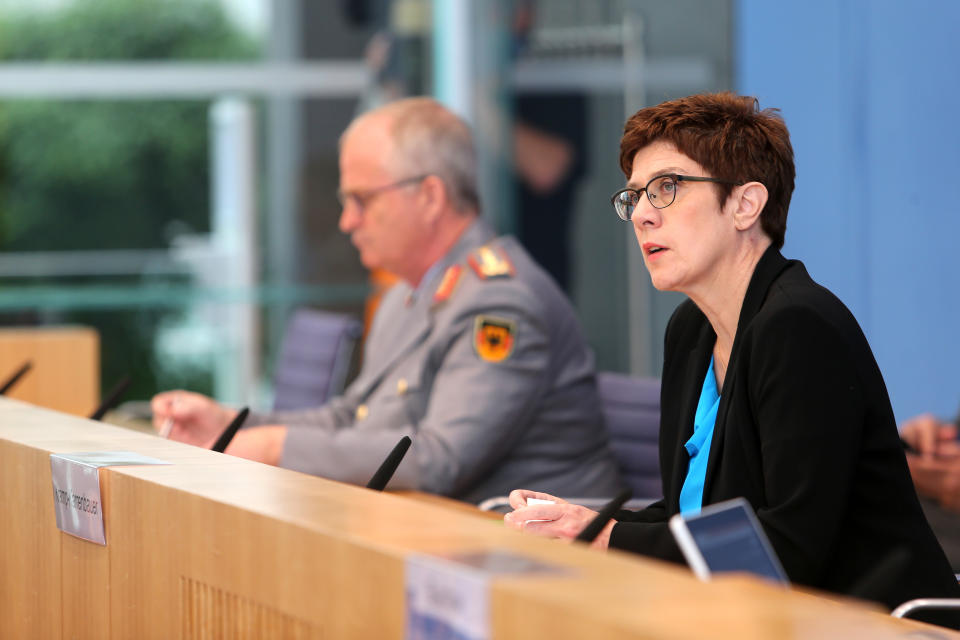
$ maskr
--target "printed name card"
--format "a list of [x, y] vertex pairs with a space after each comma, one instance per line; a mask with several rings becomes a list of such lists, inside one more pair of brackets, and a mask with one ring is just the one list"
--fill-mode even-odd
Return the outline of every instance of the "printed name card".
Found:
[[51, 454], [51, 470], [57, 528], [64, 532], [102, 545], [106, 545], [98, 468], [108, 466], [165, 465], [171, 463], [126, 451], [107, 451], [58, 454]]
[[490, 636], [490, 623], [489, 598], [491, 580], [498, 576], [568, 574], [568, 570], [504, 551], [495, 550], [439, 557], [435, 556], [417, 555], [408, 557], [406, 564], [406, 618], [405, 640], [432, 640], [440, 638], [454, 640], [487, 640]]

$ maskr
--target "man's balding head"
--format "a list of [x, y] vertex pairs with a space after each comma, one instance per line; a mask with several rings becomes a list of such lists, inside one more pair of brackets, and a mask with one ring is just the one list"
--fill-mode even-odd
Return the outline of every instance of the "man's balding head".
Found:
[[371, 126], [379, 128], [387, 135], [382, 147], [385, 166], [397, 178], [409, 175], [436, 175], [444, 183], [453, 206], [457, 211], [475, 213], [479, 210], [477, 183], [476, 155], [472, 133], [466, 122], [434, 99], [426, 97], [415, 97], [392, 102], [358, 117], [350, 124], [341, 137], [341, 150], [345, 140], [358, 129]]
[[451, 248], [478, 214], [474, 149], [471, 131], [460, 118], [430, 98], [413, 98], [392, 103], [358, 117], [345, 131], [340, 142], [340, 196], [343, 207], [339, 225], [360, 252], [361, 260], [368, 268], [384, 268], [416, 286], [427, 270]]

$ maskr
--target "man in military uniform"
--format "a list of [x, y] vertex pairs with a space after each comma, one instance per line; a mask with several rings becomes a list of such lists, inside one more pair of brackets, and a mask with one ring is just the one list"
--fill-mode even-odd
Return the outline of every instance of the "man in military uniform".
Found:
[[[360, 374], [342, 395], [315, 409], [253, 416], [226, 452], [346, 482], [365, 483], [402, 434], [411, 436], [414, 444], [389, 487], [417, 489], [475, 502], [523, 486], [568, 496], [602, 496], [614, 494], [621, 484], [602, 423], [591, 357], [570, 304], [550, 278], [512, 238], [497, 238], [479, 216], [472, 135], [463, 121], [431, 99], [415, 98], [389, 104], [355, 119], [341, 139], [340, 166], [341, 230], [349, 234], [367, 268], [385, 268], [402, 279], [387, 293], [373, 321]], [[208, 447], [236, 412], [198, 394], [175, 390], [157, 395], [153, 401], [155, 426], [172, 422], [170, 437]]]

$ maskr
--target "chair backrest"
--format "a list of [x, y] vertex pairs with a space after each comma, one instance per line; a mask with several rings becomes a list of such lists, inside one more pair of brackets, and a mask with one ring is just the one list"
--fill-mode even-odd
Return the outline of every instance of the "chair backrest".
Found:
[[660, 383], [658, 379], [637, 377], [602, 371], [597, 377], [599, 394], [612, 449], [620, 467], [622, 476], [637, 497], [658, 498], [662, 496], [662, 485], [660, 477], [658, 444], [659, 440], [660, 394]]
[[295, 311], [289, 321], [275, 371], [275, 387], [274, 410], [284, 410], [316, 407], [323, 404], [331, 397], [342, 391], [354, 348], [362, 333], [362, 324], [352, 316], [304, 308]]

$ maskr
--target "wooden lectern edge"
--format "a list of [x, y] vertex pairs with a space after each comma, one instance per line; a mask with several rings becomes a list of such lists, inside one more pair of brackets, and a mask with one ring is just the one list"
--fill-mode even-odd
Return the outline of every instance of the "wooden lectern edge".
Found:
[[[672, 609], [682, 616], [688, 604], [678, 607], [674, 593], [682, 588], [692, 601], [713, 601], [708, 610], [719, 627], [735, 625], [744, 616], [743, 602], [755, 602], [754, 614], [788, 626], [796, 624], [798, 619], [813, 625], [815, 619], [823, 618], [826, 606], [834, 620], [849, 620], [850, 624], [875, 634], [891, 630], [891, 621], [878, 605], [801, 588], [787, 591], [750, 576], [724, 577], [710, 584], [692, 581], [688, 571], [675, 565], [614, 550], [604, 554], [581, 546], [569, 548], [563, 543], [526, 536], [504, 529], [503, 535], [491, 543], [489, 528], [473, 514], [406, 496], [377, 493], [358, 487], [249, 462], [266, 474], [293, 475], [301, 488], [314, 486], [322, 490], [303, 494], [304, 499], [317, 501], [317, 509], [331, 506], [323, 500], [348, 498], [351, 507], [361, 507], [372, 518], [415, 517], [428, 524], [415, 532], [419, 539], [386, 537], [367, 532], [345, 531], [340, 521], [324, 526], [318, 525], [316, 512], [308, 511], [300, 517], [227, 501], [275, 519], [280, 519], [322, 535], [348, 540], [392, 561], [400, 562], [411, 553], [443, 555], [456, 552], [507, 549], [560, 567], [569, 572], [567, 576], [495, 577], [492, 597], [506, 613], [518, 602], [525, 602], [523, 616], [530, 615], [525, 609], [532, 600], [541, 603], [545, 611], [576, 605], [584, 596], [571, 590], [565, 577], [591, 578], [592, 598], [597, 602], [595, 611], [588, 618], [603, 620], [620, 619], [625, 626], [637, 621], [636, 603], [660, 613]], [[157, 467], [113, 468], [115, 473], [143, 478], [161, 470]], [[861, 619], [862, 612], [879, 613], [872, 624]], [[914, 629], [932, 629], [922, 623], [908, 621]], [[718, 586], [723, 584], [726, 597], [718, 598]], [[657, 615], [644, 622], [648, 625], [658, 624]], [[715, 608], [729, 604], [729, 615]], [[775, 614], [766, 610], [773, 602], [777, 605]], [[567, 547], [558, 559], [557, 547]], [[636, 576], [642, 574], [646, 579], [639, 585]], [[663, 623], [665, 634], [673, 623]]]
[[[135, 478], [180, 491], [187, 491], [210, 500], [234, 506], [316, 530], [317, 510], [322, 511], [324, 500], [345, 491], [352, 509], [363, 508], [384, 511], [383, 505], [391, 505], [384, 515], [413, 514], [437, 528], [437, 517], [444, 520], [443, 532], [451, 528], [467, 535], [479, 527], [486, 537], [492, 529], [476, 519], [488, 516], [469, 513], [471, 505], [459, 502], [456, 509], [444, 503], [454, 500], [417, 492], [375, 492], [360, 487], [250, 461], [110, 425], [78, 418], [13, 400], [0, 399], [0, 403], [16, 404], [61, 420], [75, 421], [96, 432], [93, 436], [74, 437], [31, 435], [29, 439], [38, 441], [52, 453], [99, 450], [88, 446], [109, 443], [108, 449], [127, 450], [169, 461], [173, 465], [113, 467], [104, 468], [107, 473]], [[299, 493], [306, 504], [305, 510], [290, 515], [269, 501], [258, 504], [251, 502], [249, 490], [271, 481], [277, 483], [275, 489], [289, 493]], [[680, 575], [686, 580], [686, 570], [672, 564], [611, 549], [605, 555], [617, 558], [617, 562], [637, 563], [671, 575]], [[503, 532], [512, 546], [518, 542], [539, 555], [537, 550], [564, 544], [519, 534], [504, 528]], [[584, 548], [577, 548], [576, 553], [585, 553], [592, 564], [599, 554]], [[224, 488], [233, 488], [240, 493], [235, 496], [223, 496]], [[187, 477], [182, 471], [185, 467], [195, 473], [202, 468], [202, 474]], [[210, 476], [226, 474], [228, 479], [218, 478], [211, 483]], [[327, 532], [340, 530], [332, 524]], [[115, 446], [118, 438], [123, 446]], [[286, 503], [292, 495], [285, 495]]]
[[[31, 444], [55, 453], [99, 450], [127, 450], [173, 462], [171, 466], [145, 466], [109, 467], [102, 470], [102, 474], [135, 478], [176, 490], [190, 492], [207, 499], [252, 511], [324, 534], [343, 534], [340, 522], [331, 522], [328, 527], [319, 527], [317, 519], [330, 506], [323, 501], [336, 494], [341, 505], [350, 509], [350, 518], [383, 518], [415, 516], [425, 523], [429, 531], [418, 531], [429, 543], [422, 549], [446, 551], [451, 546], [438, 541], [445, 536], [454, 536], [458, 541], [474, 539], [477, 548], [490, 548], [489, 535], [495, 527], [462, 510], [390, 493], [383, 493], [225, 455], [114, 426], [77, 418], [16, 401], [0, 400], [20, 405], [27, 411], [40, 412], [44, 417], [72, 423], [87, 432], [80, 436], [58, 433], [44, 434], [33, 432], [26, 438]], [[540, 547], [551, 551], [556, 543], [518, 534], [503, 527], [498, 543], [513, 546], [520, 544], [538, 556]], [[353, 538], [402, 555], [410, 546], [389, 544], [377, 536], [349, 534]], [[264, 483], [270, 483], [273, 489], [284, 492], [284, 508], [264, 498]], [[662, 564], [642, 557], [622, 554], [628, 562]], [[589, 565], [595, 560], [596, 553], [584, 550]], [[302, 504], [291, 513], [290, 503], [302, 498]], [[255, 488], [260, 496], [259, 501], [250, 498]], [[663, 564], [671, 572], [673, 567]]]
[[[429, 504], [238, 459], [106, 425], [85, 421], [2, 399], [0, 410], [13, 410], [14, 419], [23, 418], [24, 426], [6, 424], [3, 430], [5, 441], [49, 453], [92, 449], [77, 446], [109, 442], [108, 449], [128, 450], [173, 461], [175, 466], [149, 467], [115, 467], [103, 469], [105, 505], [116, 482], [128, 491], [138, 483], [148, 495], [159, 487], [193, 495], [199, 506], [216, 503], [289, 524], [308, 533], [308, 538], [333, 540], [336, 545], [350, 545], [386, 566], [399, 567], [411, 553], [443, 554], [472, 550], [507, 549], [570, 570], [582, 588], [574, 590], [566, 577], [497, 577], [493, 582], [491, 597], [495, 628], [512, 628], [514, 623], [532, 631], [526, 637], [577, 637], [575, 625], [594, 625], [618, 638], [617, 629], [636, 630], [640, 620], [644, 629], [661, 631], [663, 637], [680, 637], [677, 619], [689, 614], [689, 603], [695, 600], [718, 637], [764, 637], [772, 626], [808, 636], [806, 626], [822, 625], [823, 618], [862, 633], [837, 633], [837, 629], [824, 627], [827, 636], [894, 637], [908, 630], [931, 629], [919, 622], [897, 620], [867, 611], [862, 603], [796, 590], [786, 591], [747, 577], [722, 578], [711, 585], [697, 582], [679, 567], [614, 551], [605, 553], [527, 536], [478, 520], [474, 514], [460, 513], [439, 504]], [[581, 607], [584, 597], [590, 599], [590, 610], [568, 621], [570, 608]], [[939, 628], [942, 637], [960, 637]], [[59, 426], [41, 425], [54, 417]], [[110, 510], [105, 513], [110, 541]], [[85, 433], [70, 435], [79, 427]]]

